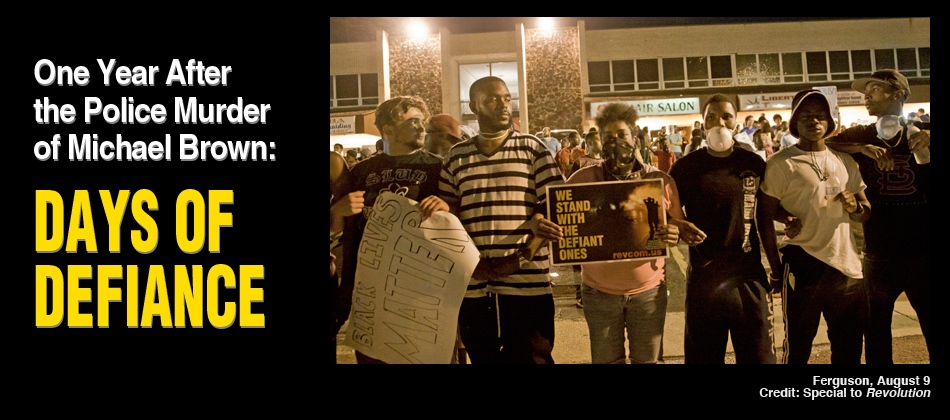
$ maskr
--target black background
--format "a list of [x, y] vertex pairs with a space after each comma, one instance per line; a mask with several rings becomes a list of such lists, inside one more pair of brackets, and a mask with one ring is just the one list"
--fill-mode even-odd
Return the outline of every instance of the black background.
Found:
[[[226, 372], [254, 376], [305, 368], [317, 322], [326, 311], [319, 311], [314, 280], [315, 220], [325, 218], [323, 210], [314, 212], [314, 152], [317, 146], [311, 63], [282, 49], [241, 47], [228, 50], [120, 48], [84, 51], [40, 48], [6, 59], [5, 75], [17, 94], [7, 101], [7, 124], [16, 127], [16, 135], [7, 137], [5, 219], [8, 228], [5, 265], [14, 267], [7, 281], [15, 285], [6, 294], [6, 318], [13, 321], [16, 358], [39, 369], [102, 366], [107, 370], [170, 367]], [[164, 326], [159, 316], [153, 317], [152, 328], [126, 327], [127, 280], [111, 280], [110, 286], [122, 290], [122, 302], [109, 304], [109, 328], [97, 327], [97, 265], [116, 265], [138, 265], [138, 306], [140, 323], [150, 265], [163, 266], [170, 310], [173, 319], [175, 298], [174, 265], [203, 265], [204, 277], [215, 264], [227, 264], [235, 272], [235, 289], [219, 288], [220, 312], [224, 301], [235, 303], [235, 322], [228, 328], [216, 329], [207, 318], [207, 279], [203, 282], [203, 328]], [[64, 207], [64, 236], [68, 234], [74, 191], [88, 190], [98, 252], [90, 253], [81, 242], [77, 252], [35, 253], [34, 199], [36, 190], [55, 190], [62, 196]], [[91, 289], [91, 301], [79, 304], [79, 312], [93, 314], [93, 328], [69, 328], [66, 290], [63, 321], [58, 328], [35, 328], [35, 265], [56, 265], [62, 272], [65, 287], [70, 265], [92, 265], [92, 279], [80, 280], [80, 287]], [[232, 214], [232, 227], [221, 227], [220, 253], [210, 253], [207, 232], [204, 249], [193, 255], [179, 250], [175, 235], [176, 199], [187, 188], [202, 192], [207, 213], [209, 189], [233, 190], [233, 204], [220, 206], [220, 211]], [[166, 134], [171, 134], [172, 161], [68, 161], [68, 135], [97, 134], [100, 141], [115, 141], [120, 132], [124, 141], [163, 142]], [[174, 97], [195, 97], [200, 104], [232, 104], [241, 96], [245, 104], [271, 104], [266, 124], [174, 124]], [[202, 160], [183, 162], [179, 159], [178, 134], [195, 134], [199, 141], [264, 141], [276, 161]], [[121, 97], [134, 97], [135, 104], [163, 104], [167, 114], [165, 124], [107, 124], [101, 115], [88, 124], [83, 123], [84, 97], [96, 96], [105, 104], [120, 104]], [[131, 196], [143, 188], [154, 192], [160, 209], [147, 212], [156, 222], [159, 241], [154, 253], [140, 255], [131, 244], [131, 230], [144, 230], [133, 218]], [[184, 67], [191, 58], [210, 66], [232, 66], [227, 86], [169, 86], [164, 84], [174, 58]], [[239, 275], [241, 265], [264, 265], [264, 279], [252, 281], [252, 287], [263, 289], [265, 302], [251, 304], [251, 312], [266, 315], [266, 328], [241, 328], [240, 323]], [[42, 86], [34, 79], [34, 66], [42, 59], [49, 59], [57, 66], [86, 67], [90, 76], [87, 86]], [[106, 87], [97, 59], [116, 59], [115, 66], [159, 66], [153, 86], [119, 86], [114, 74]], [[114, 199], [120, 189], [131, 191], [121, 229], [121, 253], [109, 253], [109, 226], [98, 191], [107, 189]], [[74, 124], [36, 124], [33, 103], [46, 97], [56, 105], [73, 104], [77, 115]], [[37, 161], [32, 150], [37, 142], [50, 140], [60, 133], [59, 160]]]

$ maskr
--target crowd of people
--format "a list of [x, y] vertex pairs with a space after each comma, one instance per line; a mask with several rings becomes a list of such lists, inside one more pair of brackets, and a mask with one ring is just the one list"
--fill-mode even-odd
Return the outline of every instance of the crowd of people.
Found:
[[[782, 364], [808, 363], [820, 316], [826, 319], [833, 363], [860, 363], [863, 347], [867, 363], [893, 363], [890, 322], [896, 298], [905, 292], [917, 314], [928, 349], [932, 348], [930, 328], [929, 132], [914, 125], [930, 118], [923, 110], [908, 118], [901, 111], [911, 89], [904, 75], [885, 69], [851, 85], [864, 94], [868, 113], [881, 121], [894, 116], [895, 123], [842, 128], [834, 119], [827, 98], [815, 89], [796, 94], [789, 122], [775, 114], [771, 125], [764, 115], [739, 122], [735, 103], [722, 93], [710, 96], [701, 107], [703, 120], [691, 127], [660, 129], [652, 140], [647, 127], [637, 127], [637, 109], [622, 103], [611, 103], [597, 113], [594, 126], [582, 138], [577, 131], [557, 142], [544, 127], [541, 138], [513, 130], [510, 93], [503, 79], [488, 76], [472, 84], [469, 104], [478, 121], [479, 132], [470, 134], [448, 114], [432, 115], [419, 97], [400, 96], [383, 102], [376, 110], [376, 124], [390, 148], [352, 166], [338, 153], [331, 152], [331, 277], [333, 349], [337, 333], [349, 315], [357, 252], [369, 210], [381, 190], [393, 191], [418, 202], [424, 217], [443, 210], [457, 216], [480, 252], [458, 315], [460, 359], [477, 363], [553, 363], [554, 313], [548, 242], [564, 238], [564, 231], [547, 212], [546, 186], [662, 178], [666, 223], [656, 227], [653, 239], [672, 247], [682, 242], [689, 246], [684, 355], [685, 364], [723, 363], [730, 334], [737, 363], [777, 364], [772, 327], [772, 293], [781, 293], [786, 330]], [[665, 258], [616, 262], [594, 262], [574, 266], [581, 280], [577, 296], [590, 330], [590, 350], [592, 363], [657, 363], [661, 355], [667, 303]], [[380, 183], [395, 171], [420, 174]], [[775, 221], [785, 225], [785, 236], [779, 249]], [[854, 227], [863, 225], [864, 243], [856, 243]], [[381, 362], [357, 352], [357, 363]]]

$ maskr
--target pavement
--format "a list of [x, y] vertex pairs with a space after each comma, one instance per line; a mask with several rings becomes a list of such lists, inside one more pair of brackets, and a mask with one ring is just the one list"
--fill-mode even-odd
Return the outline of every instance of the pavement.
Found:
[[[557, 266], [552, 269], [551, 279], [553, 284], [555, 305], [555, 344], [552, 356], [556, 364], [591, 364], [589, 332], [582, 308], [578, 307], [575, 298], [577, 280], [571, 266]], [[662, 364], [682, 364], [684, 347], [686, 270], [688, 255], [687, 245], [680, 245], [671, 249], [667, 264], [668, 305], [663, 342]], [[916, 364], [929, 364], [929, 357], [916, 313], [903, 293], [896, 302], [892, 320], [892, 332], [895, 348], [894, 353], [895, 363]], [[827, 334], [827, 325], [822, 317], [817, 335], [813, 343], [812, 354], [809, 363], [830, 363], [830, 346]], [[779, 294], [773, 294], [773, 323], [776, 353], [780, 362], [785, 331], [782, 313], [782, 300]], [[338, 337], [337, 364], [355, 364], [355, 356], [352, 348], [342, 345], [346, 324]], [[727, 345], [725, 364], [735, 364], [735, 359], [731, 341]], [[763, 265], [768, 267], [763, 254]]]

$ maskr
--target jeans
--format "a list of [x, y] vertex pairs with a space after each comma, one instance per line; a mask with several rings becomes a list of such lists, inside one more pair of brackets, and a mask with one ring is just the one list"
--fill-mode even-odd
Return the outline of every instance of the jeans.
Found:
[[665, 281], [652, 289], [635, 295], [614, 295], [601, 292], [583, 283], [582, 290], [584, 305], [584, 312], [590, 332], [592, 364], [624, 364], [626, 357], [624, 347], [625, 331], [629, 342], [630, 358], [633, 363], [642, 364], [657, 362], [663, 335], [667, 305], [667, 288]]
[[903, 291], [917, 314], [922, 332], [929, 351], [932, 347], [930, 336], [931, 262], [929, 252], [916, 257], [906, 258], [879, 258], [868, 256], [865, 259], [864, 275], [868, 282], [870, 321], [866, 344], [866, 363], [871, 364], [893, 364], [891, 324], [895, 301]]

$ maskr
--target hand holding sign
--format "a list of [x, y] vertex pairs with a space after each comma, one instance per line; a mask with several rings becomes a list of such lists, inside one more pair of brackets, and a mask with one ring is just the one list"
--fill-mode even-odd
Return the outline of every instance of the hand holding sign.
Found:
[[563, 238], [563, 229], [558, 225], [552, 221], [545, 219], [543, 215], [539, 214], [535, 214], [529, 222], [529, 226], [531, 229], [534, 236], [542, 239], [545, 241], [555, 241]]

